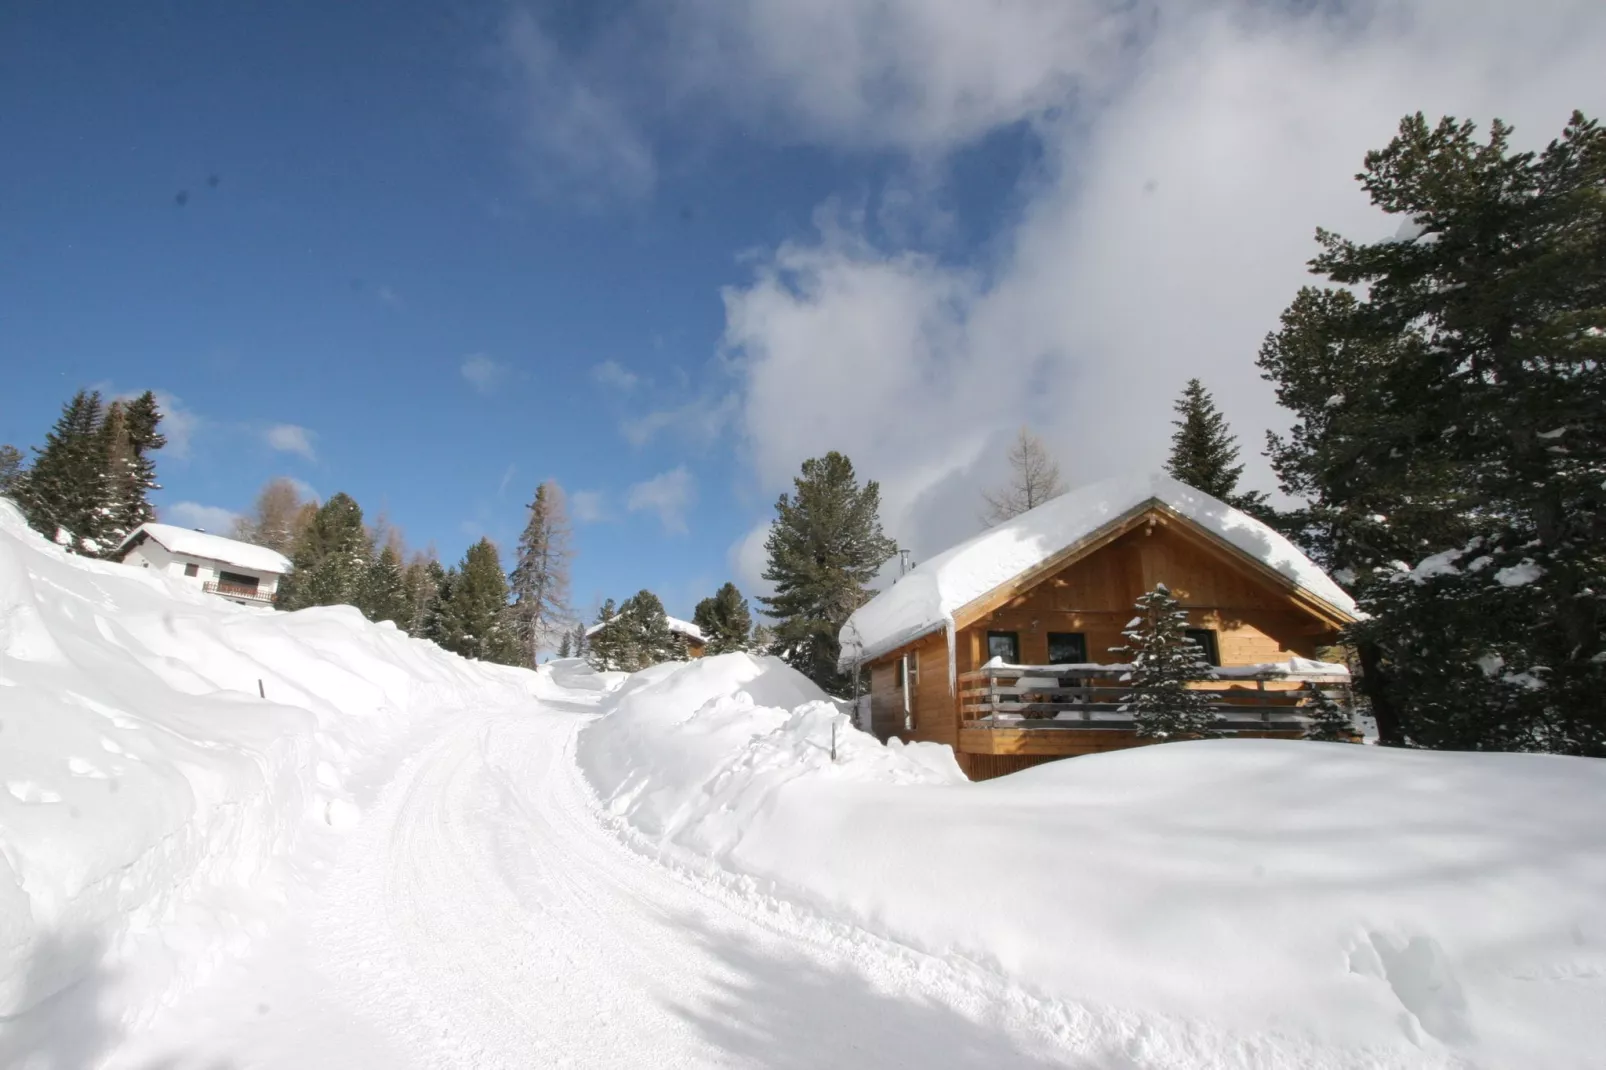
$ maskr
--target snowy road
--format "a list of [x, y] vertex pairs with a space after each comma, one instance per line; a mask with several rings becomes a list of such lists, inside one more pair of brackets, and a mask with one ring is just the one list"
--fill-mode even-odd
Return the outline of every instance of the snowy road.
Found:
[[633, 849], [608, 827], [572, 759], [576, 734], [588, 718], [578, 701], [455, 721], [426, 736], [402, 762], [314, 895], [294, 907], [295, 920], [163, 1014], [150, 1028], [123, 1039], [110, 1066], [140, 1070], [218, 1070], [253, 1067], [800, 1067], [885, 1066], [938, 1067], [1066, 1065], [1052, 1038], [1031, 1027], [1032, 1011], [946, 963], [818, 919], [768, 910], [762, 900], [676, 873]]

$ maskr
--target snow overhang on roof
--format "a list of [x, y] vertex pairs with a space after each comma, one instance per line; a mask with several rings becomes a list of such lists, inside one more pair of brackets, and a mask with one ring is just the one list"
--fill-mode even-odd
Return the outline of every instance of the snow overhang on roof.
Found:
[[[687, 638], [699, 643], [706, 643], [706, 638], [699, 627], [693, 623], [665, 615], [670, 630]], [[615, 617], [607, 621], [594, 624], [586, 629], [585, 635], [589, 637], [619, 618]]]
[[1286, 538], [1255, 518], [1172, 478], [1158, 473], [1114, 478], [1081, 487], [992, 528], [920, 564], [849, 617], [840, 634], [842, 667], [881, 656], [921, 637], [946, 629], [965, 606], [1109, 529], [1158, 506], [1190, 521], [1251, 559], [1276, 572], [1335, 619], [1356, 619], [1361, 615], [1350, 596]]
[[291, 562], [281, 554], [270, 549], [208, 533], [159, 523], [148, 523], [140, 526], [119, 547], [118, 558], [123, 556], [144, 538], [148, 537], [176, 555], [199, 558], [218, 562], [254, 572], [284, 575], [291, 570]]

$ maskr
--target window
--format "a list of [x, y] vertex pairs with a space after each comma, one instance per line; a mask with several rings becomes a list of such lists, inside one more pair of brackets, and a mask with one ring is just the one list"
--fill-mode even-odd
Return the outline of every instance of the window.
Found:
[[1050, 632], [1047, 637], [1048, 643], [1048, 662], [1053, 665], [1084, 664], [1088, 662], [1085, 633], [1060, 633]]
[[259, 578], [255, 576], [238, 574], [220, 570], [218, 578], [220, 584], [250, 589], [252, 591], [258, 590]]
[[198, 565], [194, 563], [189, 563], [185, 565], [184, 574], [187, 577], [196, 577], [198, 574]]
[[987, 649], [989, 660], [993, 658], [1000, 658], [1007, 664], [1020, 664], [1018, 632], [1010, 632], [988, 631], [987, 636]]
[[1210, 629], [1187, 629], [1185, 634], [1188, 639], [1198, 645], [1207, 664], [1214, 666], [1220, 666], [1220, 661], [1217, 632]]

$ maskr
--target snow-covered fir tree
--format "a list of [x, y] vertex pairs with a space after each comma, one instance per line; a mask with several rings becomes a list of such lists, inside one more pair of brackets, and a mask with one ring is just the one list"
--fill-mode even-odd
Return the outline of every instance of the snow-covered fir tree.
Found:
[[1059, 468], [1040, 438], [1028, 427], [1022, 426], [1007, 453], [1010, 475], [1007, 483], [1000, 489], [982, 494], [986, 505], [983, 518], [989, 525], [995, 525], [1036, 507], [1066, 492]]
[[660, 599], [650, 591], [642, 590], [621, 603], [617, 614], [602, 628], [591, 636], [593, 649], [601, 639], [612, 669], [633, 672], [668, 661], [685, 660], [688, 656], [684, 639], [671, 629]]
[[715, 595], [698, 602], [694, 612], [693, 621], [701, 630], [707, 642], [705, 653], [710, 655], [744, 651], [750, 649], [752, 638], [752, 618], [748, 602], [733, 583], [727, 582], [719, 588]]
[[1178, 419], [1173, 421], [1172, 449], [1165, 468], [1172, 477], [1240, 509], [1255, 512], [1265, 509], [1265, 494], [1254, 491], [1239, 493], [1237, 488], [1244, 466], [1238, 462], [1239, 446], [1226, 420], [1199, 379], [1191, 378], [1174, 406]]
[[513, 597], [512, 616], [527, 664], [533, 668], [542, 649], [550, 649], [570, 618], [569, 593], [570, 532], [561, 489], [555, 482], [548, 481], [539, 486], [528, 508], [527, 524], [519, 540], [517, 562], [509, 577]]
[[1187, 615], [1163, 583], [1136, 601], [1137, 614], [1122, 632], [1129, 642], [1110, 651], [1133, 666], [1123, 678], [1131, 686], [1121, 709], [1133, 715], [1136, 732], [1140, 737], [1164, 739], [1189, 739], [1215, 736], [1216, 717], [1206, 693], [1188, 688], [1188, 683], [1215, 678], [1199, 646], [1186, 636]]
[[838, 635], [847, 618], [874, 594], [869, 586], [882, 564], [897, 550], [894, 542], [883, 534], [879, 518], [879, 485], [871, 480], [860, 486], [850, 460], [836, 451], [804, 462], [791, 494], [782, 494], [776, 504], [777, 515], [766, 542], [768, 561], [762, 577], [772, 583], [775, 594], [758, 599], [774, 623], [774, 651], [827, 692], [840, 697], [849, 692], [850, 678], [836, 669], [840, 648]]
[[565, 629], [562, 635], [557, 654], [560, 659], [569, 659], [572, 655], [572, 633]]
[[1311, 684], [1304, 689], [1305, 704], [1304, 711], [1309, 721], [1303, 738], [1311, 740], [1338, 742], [1351, 742], [1355, 735], [1355, 730], [1352, 714], [1330, 695], [1317, 685]]
[[357, 605], [360, 588], [373, 556], [370, 538], [364, 525], [362, 510], [348, 494], [336, 493], [318, 509], [307, 529], [301, 533], [292, 556], [292, 571], [280, 581], [278, 607], [289, 610], [328, 605]]
[[24, 457], [20, 450], [9, 444], [0, 444], [0, 496], [11, 496], [24, 473]]
[[156, 515], [148, 497], [151, 492], [160, 490], [152, 454], [166, 445], [166, 437], [159, 430], [162, 417], [154, 393], [147, 391], [129, 400], [114, 402], [109, 410], [104, 434], [108, 471], [106, 529], [103, 533], [104, 552], [111, 555], [140, 525], [153, 521]]
[[605, 600], [599, 608], [594, 627], [585, 636], [584, 650], [582, 654], [597, 671], [616, 671], [621, 668], [622, 652], [619, 634], [611, 631], [606, 627], [618, 614], [614, 600], [610, 598]]
[[357, 593], [356, 605], [368, 619], [375, 621], [391, 621], [405, 631], [410, 625], [412, 609], [398, 553], [392, 545], [386, 545], [365, 569]]
[[98, 391], [79, 391], [66, 405], [24, 477], [14, 486], [13, 495], [34, 529], [74, 551], [91, 554], [101, 552], [108, 523], [108, 462], [103, 433], [104, 407]]
[[1295, 534], [1340, 581], [1351, 585], [1370, 618], [1350, 631], [1362, 669], [1359, 679], [1384, 742], [1460, 748], [1531, 749], [1606, 756], [1606, 420], [1606, 283], [1597, 236], [1606, 228], [1606, 131], [1576, 113], [1559, 139], [1537, 154], [1510, 150], [1510, 129], [1497, 121], [1481, 139], [1472, 123], [1408, 116], [1387, 148], [1369, 154], [1360, 180], [1375, 205], [1402, 220], [1397, 238], [1365, 245], [1319, 230], [1322, 251], [1311, 266], [1334, 285], [1302, 291], [1262, 350], [1260, 366], [1297, 418], [1288, 437], [1271, 440], [1271, 457], [1285, 491], [1306, 500]]

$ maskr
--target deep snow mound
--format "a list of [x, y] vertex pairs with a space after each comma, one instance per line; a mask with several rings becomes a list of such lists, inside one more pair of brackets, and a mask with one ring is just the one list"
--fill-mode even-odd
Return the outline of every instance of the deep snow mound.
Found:
[[[805, 680], [771, 660], [738, 657], [654, 668], [621, 686], [615, 708], [583, 732], [578, 759], [606, 804], [666, 855], [736, 873], [781, 896], [938, 956], [972, 961], [1015, 981], [1091, 1036], [1125, 1038], [1133, 1066], [1596, 1066], [1606, 1041], [1606, 761], [1534, 755], [1433, 753], [1293, 741], [1224, 740], [1169, 744], [1061, 761], [981, 784], [963, 782], [946, 747], [885, 747], [859, 732]], [[830, 725], [837, 725], [838, 761], [828, 755]]]
[[0, 499], [0, 1063], [8, 1063], [6, 1021], [46, 1002], [96, 969], [110, 976], [167, 959], [166, 979], [144, 979], [140, 992], [153, 1000], [249, 935], [265, 904], [285, 896], [284, 861], [308, 827], [349, 825], [359, 812], [346, 783], [378, 743], [401, 732], [420, 714], [523, 702], [553, 686], [545, 675], [466, 661], [343, 607], [284, 613], [235, 605], [145, 570], [68, 555], [28, 529], [12, 503]]

